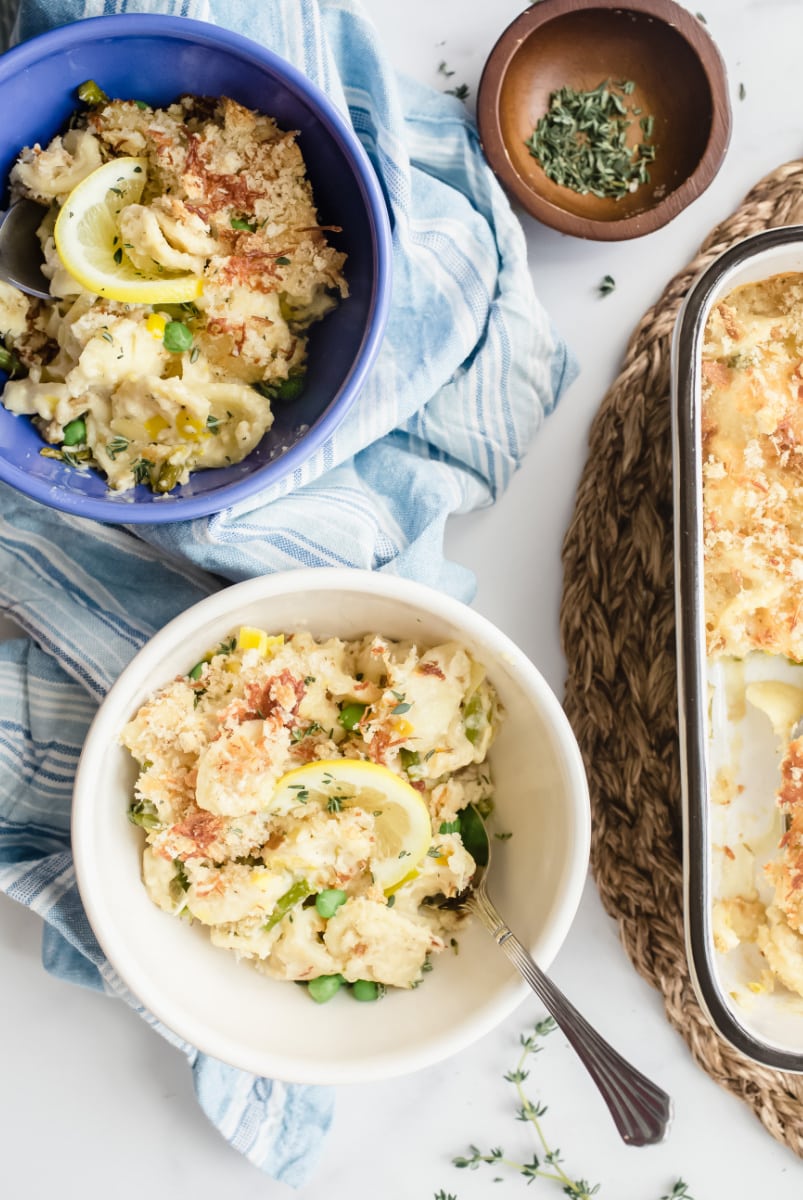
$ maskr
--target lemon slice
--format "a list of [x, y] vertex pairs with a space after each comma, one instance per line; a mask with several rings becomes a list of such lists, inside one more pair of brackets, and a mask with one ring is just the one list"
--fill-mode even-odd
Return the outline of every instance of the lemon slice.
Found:
[[147, 177], [147, 159], [134, 157], [120, 157], [103, 164], [76, 186], [64, 202], [54, 228], [54, 238], [57, 251], [66, 270], [85, 289], [107, 298], [129, 303], [178, 303], [193, 300], [201, 294], [202, 280], [194, 275], [171, 275], [146, 276], [129, 261], [120, 240], [119, 213], [125, 206], [140, 201]]
[[431, 843], [432, 833], [429, 811], [419, 792], [388, 768], [368, 761], [343, 758], [311, 762], [288, 772], [278, 780], [270, 808], [281, 812], [302, 802], [315, 802], [333, 809], [358, 806], [375, 816], [376, 845], [370, 868], [376, 882], [386, 893], [411, 875], [426, 855]]

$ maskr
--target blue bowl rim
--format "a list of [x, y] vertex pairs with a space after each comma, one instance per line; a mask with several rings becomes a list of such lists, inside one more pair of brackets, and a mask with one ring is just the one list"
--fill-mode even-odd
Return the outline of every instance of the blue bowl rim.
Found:
[[23, 470], [0, 458], [0, 479], [33, 499], [70, 514], [116, 524], [177, 522], [215, 514], [272, 486], [307, 461], [340, 424], [357, 397], [380, 348], [390, 309], [392, 244], [389, 218], [382, 190], [369, 157], [341, 112], [317, 85], [285, 59], [260, 44], [223, 27], [193, 19], [162, 14], [128, 13], [84, 18], [39, 34], [12, 48], [0, 57], [0, 84], [43, 56], [68, 50], [81, 32], [80, 41], [125, 36], [162, 36], [230, 50], [280, 75], [289, 88], [316, 108], [322, 122], [351, 165], [370, 220], [375, 264], [375, 276], [367, 329], [352, 368], [321, 419], [291, 448], [243, 479], [194, 497], [156, 498], [146, 501], [85, 498], [60, 490], [56, 484], [32, 477]]

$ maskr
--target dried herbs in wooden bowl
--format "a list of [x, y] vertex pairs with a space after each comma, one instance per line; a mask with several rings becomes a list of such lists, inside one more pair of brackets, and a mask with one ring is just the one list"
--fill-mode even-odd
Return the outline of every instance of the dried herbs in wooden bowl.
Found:
[[478, 95], [478, 122], [484, 153], [503, 184], [531, 215], [563, 232], [600, 241], [637, 237], [665, 225], [709, 185], [724, 158], [730, 135], [731, 114], [724, 63], [700, 19], [671, 0], [543, 0], [522, 13], [503, 33], [485, 64]]

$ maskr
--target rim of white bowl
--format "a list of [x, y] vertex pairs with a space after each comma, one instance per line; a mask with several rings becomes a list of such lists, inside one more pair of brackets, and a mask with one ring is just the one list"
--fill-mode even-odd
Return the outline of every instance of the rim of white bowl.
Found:
[[158, 676], [160, 664], [186, 630], [226, 616], [253, 601], [294, 592], [327, 591], [359, 591], [406, 603], [463, 626], [468, 636], [484, 642], [518, 674], [533, 692], [559, 741], [573, 802], [574, 851], [564, 873], [562, 897], [551, 915], [550, 933], [539, 941], [539, 964], [546, 971], [568, 935], [579, 905], [587, 874], [590, 850], [591, 816], [587, 778], [580, 750], [567, 717], [553, 690], [526, 654], [490, 620], [456, 599], [419, 582], [356, 568], [300, 568], [231, 584], [186, 609], [155, 634], [126, 666], [106, 696], [88, 730], [75, 778], [71, 831], [77, 885], [91, 928], [114, 971], [145, 1008], [171, 1031], [201, 1051], [237, 1068], [288, 1082], [315, 1084], [361, 1083], [391, 1078], [430, 1066], [461, 1051], [500, 1024], [531, 992], [526, 983], [514, 979], [508, 987], [500, 989], [494, 1000], [466, 1017], [447, 1035], [437, 1034], [414, 1048], [406, 1046], [354, 1063], [327, 1063], [324, 1074], [315, 1064], [270, 1051], [247, 1050], [220, 1030], [212, 1030], [171, 1004], [168, 994], [119, 939], [108, 903], [104, 903], [91, 847], [91, 813], [95, 800], [94, 779], [107, 746], [115, 743], [127, 709], [127, 699], [139, 683]]

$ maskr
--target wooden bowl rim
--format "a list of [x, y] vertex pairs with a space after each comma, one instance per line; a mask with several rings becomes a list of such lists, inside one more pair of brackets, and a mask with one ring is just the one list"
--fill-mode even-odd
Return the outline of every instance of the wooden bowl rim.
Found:
[[[710, 185], [723, 161], [730, 141], [732, 118], [725, 64], [713, 39], [699, 19], [672, 0], [542, 0], [519, 15], [501, 34], [485, 63], [478, 88], [477, 119], [481, 145], [490, 165], [501, 181], [531, 215], [562, 233], [602, 241], [624, 240], [653, 232], [678, 215]], [[601, 9], [635, 13], [653, 18], [674, 29], [687, 43], [697, 58], [708, 81], [712, 98], [712, 120], [706, 147], [694, 171], [674, 190], [647, 210], [618, 220], [604, 221], [572, 213], [551, 202], [528, 186], [512, 165], [501, 131], [498, 115], [500, 94], [509, 64], [522, 42], [537, 29], [569, 14]]]

